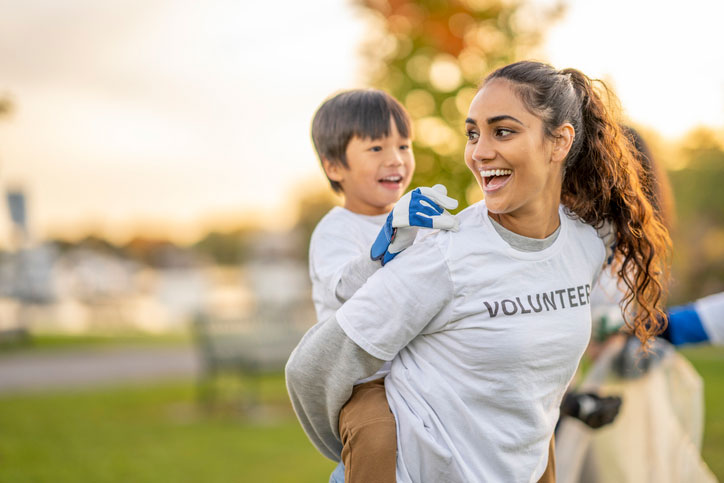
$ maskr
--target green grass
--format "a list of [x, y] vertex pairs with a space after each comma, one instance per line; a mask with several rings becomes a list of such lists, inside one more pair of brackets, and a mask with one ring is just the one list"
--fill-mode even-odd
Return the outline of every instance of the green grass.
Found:
[[[301, 430], [288, 403], [282, 375], [265, 377], [260, 384], [261, 406], [252, 411], [242, 411], [237, 392], [238, 384], [231, 380], [222, 381], [221, 403], [212, 412], [205, 412], [196, 405], [194, 388], [190, 382], [175, 382], [158, 385], [126, 386], [113, 389], [92, 389], [0, 397], [0, 482], [211, 482], [325, 482], [335, 464], [316, 453]], [[704, 347], [682, 351], [705, 379], [706, 419], [703, 453], [704, 459], [720, 480], [724, 480], [724, 377], [724, 349]]]
[[712, 471], [720, 481], [724, 481], [724, 426], [724, 348], [718, 347], [700, 347], [695, 349], [685, 349], [680, 352], [691, 361], [704, 380], [705, 404], [706, 411], [705, 418], [705, 429], [702, 452], [704, 459]]
[[5, 397], [0, 398], [0, 482], [188, 482], [324, 482], [335, 465], [317, 453], [301, 430], [288, 403], [282, 375], [263, 379], [260, 390], [263, 407], [243, 416], [228, 396], [214, 412], [206, 413], [196, 406], [194, 388], [188, 383], [175, 383], [153, 386]]
[[0, 354], [4, 353], [63, 349], [80, 349], [100, 347], [139, 345], [152, 345], [157, 346], [187, 344], [192, 343], [192, 338], [189, 332], [182, 332], [171, 334], [156, 335], [134, 332], [127, 332], [118, 334], [94, 334], [78, 335], [56, 334], [34, 334], [26, 341], [18, 342], [14, 341], [0, 344]]

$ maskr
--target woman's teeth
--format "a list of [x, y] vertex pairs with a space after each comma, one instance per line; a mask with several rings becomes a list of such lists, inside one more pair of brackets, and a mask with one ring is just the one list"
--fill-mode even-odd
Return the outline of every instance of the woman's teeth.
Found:
[[512, 170], [506, 169], [489, 169], [487, 170], [480, 170], [480, 173], [481, 177], [502, 176], [508, 175], [512, 174]]

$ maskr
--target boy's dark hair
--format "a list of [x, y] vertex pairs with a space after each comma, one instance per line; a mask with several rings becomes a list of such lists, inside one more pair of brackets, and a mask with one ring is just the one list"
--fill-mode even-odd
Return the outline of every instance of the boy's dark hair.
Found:
[[[318, 109], [312, 122], [312, 139], [320, 161], [326, 159], [332, 164], [338, 163], [347, 168], [346, 149], [351, 139], [356, 136], [362, 139], [378, 139], [390, 135], [390, 118], [392, 118], [400, 135], [404, 137], [411, 137], [411, 121], [405, 108], [395, 99], [383, 91], [372, 89], [357, 89], [340, 93], [326, 100]], [[339, 183], [328, 178], [334, 192], [341, 192], [342, 188]]]

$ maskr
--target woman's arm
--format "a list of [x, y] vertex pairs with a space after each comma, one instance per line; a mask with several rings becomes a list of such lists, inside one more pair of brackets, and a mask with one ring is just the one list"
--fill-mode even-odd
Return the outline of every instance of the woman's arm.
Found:
[[325, 456], [335, 461], [339, 461], [342, 447], [339, 437], [339, 412], [351, 395], [353, 385], [357, 380], [373, 375], [385, 362], [370, 355], [351, 340], [340, 327], [334, 316], [328, 320], [317, 325], [314, 330], [307, 333], [292, 354], [285, 368], [287, 387], [292, 405], [305, 432], [317, 449]]
[[315, 446], [327, 457], [338, 461], [341, 449], [339, 440], [338, 419], [339, 412], [352, 393], [352, 387], [357, 380], [371, 376], [380, 368], [385, 360], [392, 360], [398, 352], [420, 333], [426, 330], [433, 319], [441, 321], [446, 320], [447, 308], [452, 299], [452, 286], [446, 262], [438, 246], [427, 238], [423, 243], [416, 244], [372, 276], [364, 286], [329, 319], [314, 326], [303, 338], [292, 354], [286, 368], [287, 386], [293, 406], [306, 433]]

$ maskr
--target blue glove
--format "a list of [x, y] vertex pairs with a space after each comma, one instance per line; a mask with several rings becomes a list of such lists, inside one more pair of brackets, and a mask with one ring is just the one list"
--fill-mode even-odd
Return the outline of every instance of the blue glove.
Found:
[[686, 305], [673, 307], [668, 310], [668, 326], [660, 336], [675, 346], [686, 344], [695, 343], [709, 342], [709, 336], [705, 330], [695, 304], [688, 304]]
[[384, 265], [413, 243], [417, 234], [418, 227], [434, 228], [457, 231], [460, 222], [446, 210], [458, 207], [458, 201], [447, 196], [447, 189], [442, 185], [438, 184], [431, 188], [427, 187], [421, 187], [407, 193], [400, 199], [391, 212], [371, 248], [370, 256], [374, 260], [381, 260], [382, 265]]

